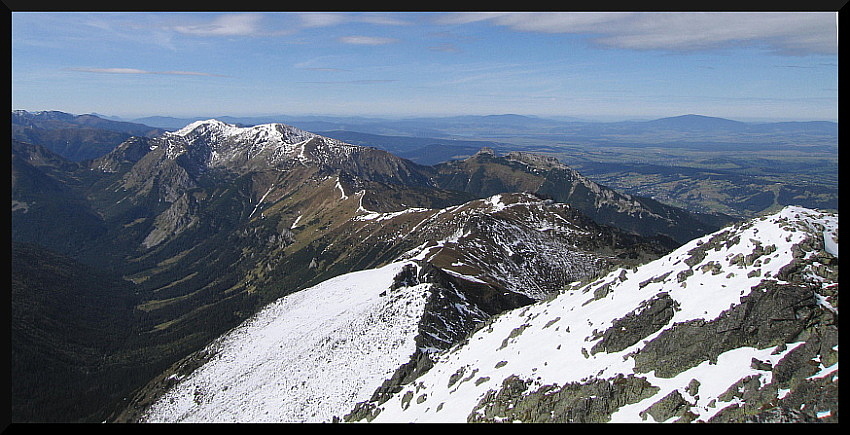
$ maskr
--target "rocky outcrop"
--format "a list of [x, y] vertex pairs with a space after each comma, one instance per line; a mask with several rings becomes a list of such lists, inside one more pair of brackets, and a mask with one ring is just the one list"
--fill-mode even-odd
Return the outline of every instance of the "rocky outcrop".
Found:
[[512, 376], [505, 379], [499, 391], [490, 390], [480, 401], [478, 405], [468, 417], [467, 422], [517, 422], [540, 423], [604, 423], [609, 421], [611, 413], [622, 406], [634, 403], [652, 395], [658, 388], [653, 386], [643, 378], [621, 375], [611, 379], [596, 379], [583, 383], [571, 383], [565, 386], [545, 385], [533, 390], [533, 382]]

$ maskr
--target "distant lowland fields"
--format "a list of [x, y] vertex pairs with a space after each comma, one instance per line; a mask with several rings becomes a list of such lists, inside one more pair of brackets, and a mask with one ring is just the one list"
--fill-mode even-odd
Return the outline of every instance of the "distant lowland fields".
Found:
[[[828, 122], [790, 122], [753, 124], [692, 115], [643, 122], [601, 123], [570, 122], [557, 127], [538, 120], [523, 125], [518, 117], [510, 118], [515, 126], [476, 124], [447, 126], [439, 130], [440, 138], [412, 137], [415, 132], [411, 127], [408, 136], [387, 136], [336, 130], [322, 132], [328, 136], [385, 149], [424, 165], [472, 155], [476, 149], [485, 146], [500, 152], [519, 150], [550, 155], [596, 182], [626, 193], [648, 197], [696, 212], [719, 212], [742, 219], [776, 211], [787, 204], [832, 211], [838, 211], [838, 151], [837, 124]], [[370, 131], [383, 132], [373, 123]], [[397, 124], [392, 131], [399, 135], [401, 129]], [[437, 130], [433, 124], [426, 124], [432, 131]]]

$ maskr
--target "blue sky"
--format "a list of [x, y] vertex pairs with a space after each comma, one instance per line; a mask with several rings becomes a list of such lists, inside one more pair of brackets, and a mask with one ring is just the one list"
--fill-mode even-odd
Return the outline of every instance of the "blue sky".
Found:
[[129, 118], [154, 115], [179, 116], [329, 115], [402, 117], [510, 113], [550, 117], [565, 116], [602, 120], [639, 119], [695, 114], [742, 120], [838, 120], [837, 12], [782, 13], [516, 12], [491, 13], [391, 12], [164, 13], [12, 12], [12, 109], [98, 113]]

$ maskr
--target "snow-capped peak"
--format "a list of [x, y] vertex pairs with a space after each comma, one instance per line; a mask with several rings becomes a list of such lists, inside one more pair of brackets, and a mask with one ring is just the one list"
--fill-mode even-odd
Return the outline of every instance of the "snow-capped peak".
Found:
[[304, 145], [312, 139], [318, 138], [324, 143], [334, 143], [339, 142], [285, 124], [273, 123], [242, 127], [226, 123], [216, 119], [194, 121], [177, 131], [164, 133], [163, 138], [166, 142], [166, 157], [173, 158], [194, 149], [194, 159], [203, 166], [215, 166], [225, 164], [243, 164], [259, 156], [267, 163], [274, 164], [294, 158], [303, 161], [310, 158], [304, 154]]
[[263, 140], [271, 142], [288, 143], [297, 143], [318, 135], [313, 134], [288, 125], [277, 123], [260, 124], [248, 127], [241, 127], [223, 122], [216, 119], [194, 121], [180, 129], [170, 133], [172, 135], [187, 137], [206, 135], [219, 140], [224, 139]]
[[208, 119], [206, 120], [200, 120], [192, 122], [188, 124], [182, 128], [170, 133], [171, 134], [181, 136], [185, 136], [194, 131], [201, 128], [206, 129], [212, 129], [214, 128], [219, 129], [230, 125], [216, 119]]

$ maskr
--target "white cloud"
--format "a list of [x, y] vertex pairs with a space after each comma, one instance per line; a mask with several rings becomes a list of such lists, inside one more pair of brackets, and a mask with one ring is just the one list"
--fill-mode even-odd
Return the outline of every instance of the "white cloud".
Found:
[[377, 84], [390, 83], [397, 82], [397, 80], [391, 79], [361, 79], [357, 80], [331, 81], [303, 81], [298, 83], [311, 84], [327, 85], [352, 84]]
[[74, 67], [72, 68], [68, 68], [68, 70], [82, 72], [104, 73], [115, 74], [146, 74], [150, 73], [147, 71], [131, 68], [94, 68]]
[[401, 26], [410, 25], [411, 23], [405, 20], [399, 19], [395, 14], [373, 13], [358, 13], [356, 16], [356, 20], [360, 22], [378, 25]]
[[459, 13], [440, 16], [437, 24], [464, 24], [476, 22], [488, 22], [517, 31], [549, 33], [587, 34], [596, 44], [618, 48], [641, 50], [660, 50], [684, 52], [725, 48], [745, 45], [764, 47], [781, 55], [833, 54], [837, 53], [837, 25], [836, 14], [831, 12], [590, 12], [495, 12], [491, 13]]
[[396, 15], [392, 13], [363, 13], [365, 12], [351, 13], [323, 12], [306, 12], [298, 14], [303, 27], [327, 27], [352, 22], [358, 22], [377, 25], [399, 26], [411, 24], [408, 21], [401, 19]]
[[350, 70], [342, 68], [332, 66], [328, 66], [340, 62], [340, 57], [332, 55], [324, 55], [298, 62], [293, 65], [295, 68], [315, 71], [338, 72], [345, 72]]

